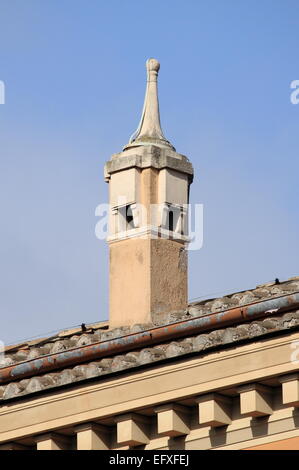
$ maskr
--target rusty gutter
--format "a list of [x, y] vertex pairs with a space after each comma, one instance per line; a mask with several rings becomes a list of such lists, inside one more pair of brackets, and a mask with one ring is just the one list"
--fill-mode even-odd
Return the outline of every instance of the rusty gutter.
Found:
[[77, 365], [81, 363], [93, 361], [105, 357], [113, 356], [130, 350], [143, 348], [147, 346], [161, 343], [179, 338], [193, 335], [215, 329], [250, 321], [267, 316], [299, 308], [299, 292], [278, 297], [219, 312], [206, 315], [150, 329], [142, 332], [130, 334], [125, 336], [105, 341], [70, 349], [59, 353], [47, 355], [5, 367], [0, 369], [0, 384], [22, 379], [64, 368]]

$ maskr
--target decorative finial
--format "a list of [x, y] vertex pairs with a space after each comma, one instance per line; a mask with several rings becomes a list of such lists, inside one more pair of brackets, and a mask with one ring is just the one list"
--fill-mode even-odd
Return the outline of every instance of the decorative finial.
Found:
[[155, 58], [151, 58], [146, 61], [147, 77], [147, 83], [144, 103], [141, 120], [137, 129], [130, 139], [128, 144], [123, 148], [125, 149], [136, 146], [145, 145], [154, 145], [166, 147], [175, 150], [173, 146], [167, 141], [163, 134], [161, 127], [160, 120], [158, 96], [157, 83], [158, 73], [160, 68], [160, 64]]
[[151, 58], [147, 60], [146, 64], [146, 68], [148, 73], [152, 71], [157, 73], [158, 74], [160, 68], [160, 64], [157, 59]]

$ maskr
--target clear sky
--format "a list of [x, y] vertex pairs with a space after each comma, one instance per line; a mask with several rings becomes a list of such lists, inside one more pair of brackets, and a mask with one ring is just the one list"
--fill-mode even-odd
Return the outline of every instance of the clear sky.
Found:
[[285, 279], [299, 274], [298, 164], [299, 106], [290, 102], [290, 83], [299, 78], [299, 0], [49, 0], [0, 0], [0, 78], [6, 85], [6, 103], [0, 106], [0, 204], [1, 222], [0, 255], [0, 284], [1, 340], [10, 343], [74, 325], [108, 319], [108, 250], [106, 244], [95, 237], [95, 209], [98, 204], [107, 201], [107, 187], [103, 179], [103, 166], [113, 153], [120, 151], [138, 125], [142, 108], [145, 88], [145, 61], [149, 56], [160, 60], [159, 92], [162, 127], [165, 135], [180, 153], [187, 155], [194, 165], [195, 177], [191, 190], [191, 202], [204, 203], [204, 244], [202, 250], [190, 252], [189, 271], [190, 299], [251, 288], [275, 278]]

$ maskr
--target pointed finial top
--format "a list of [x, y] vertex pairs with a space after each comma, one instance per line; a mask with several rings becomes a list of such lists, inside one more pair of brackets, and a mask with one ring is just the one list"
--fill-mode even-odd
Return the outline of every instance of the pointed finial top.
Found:
[[137, 129], [130, 139], [128, 144], [124, 147], [124, 150], [128, 148], [143, 145], [154, 145], [171, 148], [173, 150], [175, 150], [173, 146], [167, 141], [163, 134], [161, 127], [160, 120], [158, 96], [157, 83], [158, 74], [160, 67], [160, 63], [155, 58], [149, 58], [146, 63], [147, 75], [147, 81], [145, 97], [141, 120]]
[[156, 72], [157, 75], [158, 73], [160, 68], [160, 64], [157, 60], [153, 58], [149, 58], [146, 62], [146, 66], [148, 73], [153, 72], [151, 71]]

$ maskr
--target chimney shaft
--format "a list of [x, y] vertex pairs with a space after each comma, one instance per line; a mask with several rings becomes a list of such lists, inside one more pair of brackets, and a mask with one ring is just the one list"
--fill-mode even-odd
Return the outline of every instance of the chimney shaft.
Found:
[[112, 156], [105, 166], [105, 178], [109, 185], [110, 216], [109, 221], [109, 235], [108, 239], [110, 255], [110, 303], [109, 326], [113, 327], [153, 322], [157, 316], [164, 313], [187, 308], [188, 299], [187, 290], [187, 256], [186, 245], [188, 241], [187, 224], [189, 187], [193, 178], [193, 168], [187, 157], [177, 153], [172, 145], [166, 140], [161, 129], [157, 88], [157, 77], [160, 65], [155, 59], [148, 59], [147, 64], [147, 84], [142, 117], [138, 128], [122, 152]]

